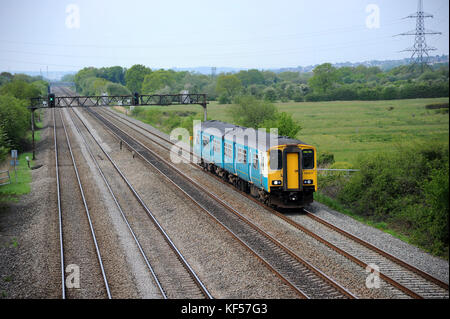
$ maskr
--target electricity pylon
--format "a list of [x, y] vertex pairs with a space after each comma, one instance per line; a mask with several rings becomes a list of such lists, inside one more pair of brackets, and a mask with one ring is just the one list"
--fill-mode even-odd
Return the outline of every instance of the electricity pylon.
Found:
[[411, 31], [399, 34], [401, 36], [415, 36], [415, 41], [414, 46], [406, 49], [400, 52], [412, 52], [411, 60], [413, 61], [412, 66], [416, 65], [420, 66], [422, 72], [424, 71], [424, 67], [428, 65], [429, 56], [428, 52], [438, 50], [433, 47], [427, 46], [425, 36], [430, 35], [443, 34], [440, 32], [425, 29], [425, 18], [433, 18], [433, 15], [423, 11], [423, 0], [418, 0], [418, 8], [417, 12], [410, 15], [403, 19], [412, 18], [416, 18], [416, 29]]

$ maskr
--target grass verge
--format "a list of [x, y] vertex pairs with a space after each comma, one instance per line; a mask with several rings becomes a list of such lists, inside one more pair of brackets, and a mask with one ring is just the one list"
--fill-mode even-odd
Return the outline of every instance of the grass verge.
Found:
[[[20, 196], [26, 194], [30, 192], [31, 188], [30, 184], [32, 180], [31, 175], [31, 170], [28, 166], [26, 158], [28, 157], [30, 160], [30, 167], [34, 166], [32, 160], [32, 153], [24, 152], [26, 153], [19, 154], [19, 165], [17, 166], [15, 171], [13, 166], [11, 166], [9, 162], [7, 166], [9, 171], [11, 180], [11, 184], [0, 186], [0, 203], [11, 202], [17, 202], [20, 200]], [[43, 121], [39, 122], [36, 122], [35, 138], [35, 142], [41, 141], [41, 136], [40, 131], [43, 127]], [[31, 144], [32, 140], [32, 131], [27, 131], [26, 141]]]
[[13, 166], [7, 165], [9, 170], [11, 179], [11, 183], [7, 185], [0, 186], [0, 203], [11, 202], [18, 202], [21, 195], [27, 194], [30, 192], [31, 188], [30, 184], [32, 180], [31, 173], [31, 169], [28, 167], [26, 159], [27, 155], [30, 160], [30, 166], [34, 165], [31, 160], [32, 156], [32, 153], [23, 153], [19, 155], [19, 164], [16, 168], [16, 173]]

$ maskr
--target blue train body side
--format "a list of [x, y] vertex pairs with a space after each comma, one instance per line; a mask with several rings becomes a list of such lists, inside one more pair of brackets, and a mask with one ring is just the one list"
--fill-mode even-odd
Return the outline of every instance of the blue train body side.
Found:
[[[260, 151], [254, 148], [228, 140], [221, 136], [213, 135], [201, 130], [196, 132], [194, 143], [194, 154], [202, 159], [205, 163], [211, 163], [227, 171], [227, 172], [235, 175], [259, 188], [262, 188], [269, 192], [268, 185], [268, 177], [263, 174], [261, 165], [262, 157]], [[226, 153], [231, 156], [225, 156], [225, 144], [231, 152]]]

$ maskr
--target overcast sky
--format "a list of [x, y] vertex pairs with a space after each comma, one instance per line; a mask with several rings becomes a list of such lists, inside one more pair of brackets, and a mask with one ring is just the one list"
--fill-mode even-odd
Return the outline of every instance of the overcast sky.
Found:
[[[49, 71], [76, 70], [86, 66], [100, 67], [117, 65], [128, 67], [138, 63], [154, 68], [211, 66], [266, 69], [271, 68], [304, 66], [327, 62], [355, 62], [376, 59], [401, 59], [411, 56], [408, 52], [398, 52], [413, 45], [414, 37], [392, 37], [397, 34], [415, 29], [415, 19], [402, 19], [417, 10], [417, 0], [247, 0], [146, 0], [0, 0], [0, 71], [44, 71], [48, 65]], [[434, 14], [434, 19], [426, 19], [426, 28], [444, 33], [427, 37], [427, 44], [438, 48], [432, 54], [449, 54], [449, 0], [424, 0], [424, 11]]]

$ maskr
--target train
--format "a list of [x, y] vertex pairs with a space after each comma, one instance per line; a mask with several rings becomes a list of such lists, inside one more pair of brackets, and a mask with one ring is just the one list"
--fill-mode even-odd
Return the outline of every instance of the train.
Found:
[[302, 208], [313, 202], [313, 195], [317, 190], [317, 181], [316, 148], [301, 141], [262, 130], [257, 130], [215, 120], [197, 123], [193, 128], [193, 150], [199, 164], [205, 169], [232, 184], [237, 188], [259, 200], [269, 206], [279, 208]]

